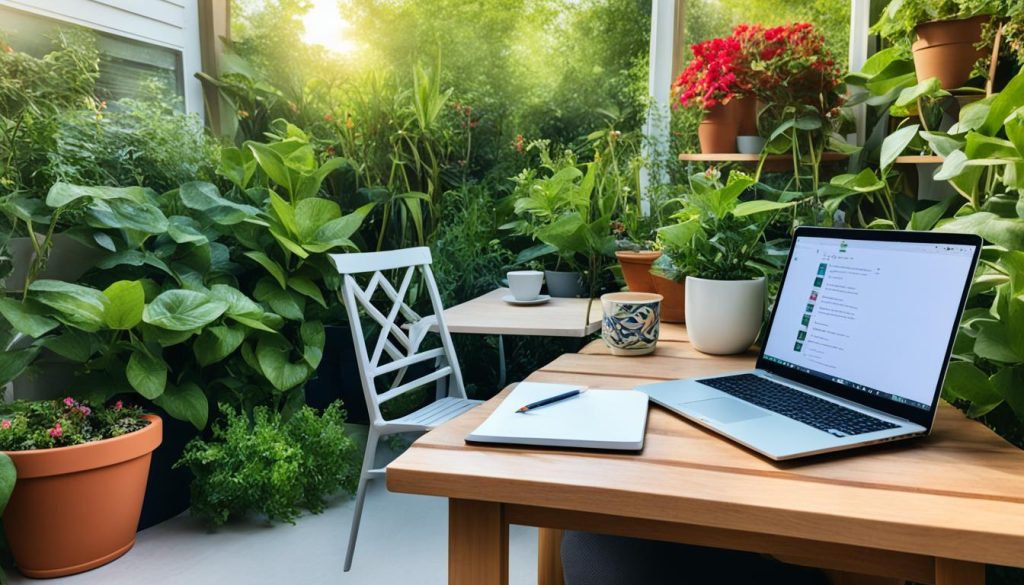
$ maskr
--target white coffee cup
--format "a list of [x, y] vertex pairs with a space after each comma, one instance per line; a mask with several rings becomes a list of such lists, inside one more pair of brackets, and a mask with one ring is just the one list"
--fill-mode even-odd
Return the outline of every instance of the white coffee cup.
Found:
[[538, 298], [543, 282], [544, 273], [539, 271], [527, 270], [525, 271], [510, 271], [507, 275], [508, 284], [514, 298], [518, 301], [530, 301]]

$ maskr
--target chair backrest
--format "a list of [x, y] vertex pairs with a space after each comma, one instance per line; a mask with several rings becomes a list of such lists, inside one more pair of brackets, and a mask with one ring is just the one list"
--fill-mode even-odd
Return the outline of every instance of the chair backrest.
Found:
[[[420, 247], [384, 252], [344, 254], [331, 254], [332, 259], [342, 278], [342, 295], [350, 323], [365, 398], [374, 424], [384, 422], [380, 409], [381, 404], [432, 382], [448, 378], [449, 393], [462, 398], [466, 397], [460, 369], [449, 332], [444, 320], [443, 307], [430, 265], [432, 260], [429, 248]], [[411, 308], [407, 301], [413, 280], [418, 272], [421, 276], [430, 300], [433, 315], [422, 317]], [[413, 380], [404, 380], [409, 367], [421, 363], [433, 366], [432, 371]], [[421, 351], [420, 347], [433, 328], [440, 339], [441, 347]], [[368, 338], [363, 327], [364, 319], [378, 323], [380, 330], [376, 338]], [[381, 388], [378, 379], [387, 374], [396, 374], [386, 388]], [[355, 276], [370, 274], [366, 287], [360, 285]], [[389, 281], [385, 271], [395, 274], [398, 287]]]

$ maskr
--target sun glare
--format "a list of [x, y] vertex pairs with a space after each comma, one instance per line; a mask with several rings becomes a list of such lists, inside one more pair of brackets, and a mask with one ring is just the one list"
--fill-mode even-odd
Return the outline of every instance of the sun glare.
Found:
[[337, 0], [314, 0], [312, 9], [304, 16], [303, 23], [305, 30], [302, 40], [308, 44], [320, 45], [332, 52], [343, 55], [348, 55], [358, 50], [359, 44], [352, 38], [350, 30], [351, 25], [340, 16]]

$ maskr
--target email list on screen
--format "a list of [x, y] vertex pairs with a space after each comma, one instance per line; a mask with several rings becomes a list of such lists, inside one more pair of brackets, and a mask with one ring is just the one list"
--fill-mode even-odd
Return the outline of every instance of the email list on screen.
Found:
[[812, 237], [797, 238], [764, 354], [766, 359], [868, 393], [923, 409], [929, 409], [943, 367], [950, 333], [956, 320], [966, 278], [973, 267], [973, 247], [958, 245], [852, 240]]

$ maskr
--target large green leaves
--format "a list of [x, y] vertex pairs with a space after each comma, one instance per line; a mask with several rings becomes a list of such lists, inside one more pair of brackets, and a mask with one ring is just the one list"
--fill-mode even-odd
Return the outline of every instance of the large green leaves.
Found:
[[62, 207], [77, 200], [85, 198], [96, 200], [115, 200], [120, 199], [132, 201], [138, 203], [148, 203], [151, 199], [145, 188], [139, 187], [126, 187], [122, 188], [99, 186], [82, 186], [59, 182], [52, 186], [47, 195], [46, 203], [49, 207], [56, 208]]
[[0, 516], [4, 511], [15, 486], [17, 474], [16, 469], [12, 461], [6, 454], [0, 453]]
[[296, 387], [306, 381], [313, 371], [305, 360], [294, 363], [290, 360], [292, 347], [285, 338], [279, 335], [262, 335], [254, 351], [261, 371], [274, 388], [282, 392]]
[[257, 208], [247, 205], [234, 202], [221, 196], [216, 186], [209, 183], [199, 182], [190, 182], [182, 185], [179, 190], [179, 197], [185, 206], [201, 213], [215, 222], [222, 225], [235, 225], [247, 219], [256, 217], [260, 212]]
[[209, 407], [207, 397], [200, 387], [193, 383], [187, 383], [176, 386], [168, 385], [166, 389], [154, 402], [175, 418], [191, 422], [200, 431], [206, 427], [209, 411]]
[[947, 398], [960, 398], [971, 402], [970, 416], [982, 416], [1003, 402], [1003, 398], [985, 374], [973, 363], [958, 361], [949, 364], [943, 389]]
[[36, 338], [40, 337], [59, 325], [58, 321], [46, 316], [43, 309], [33, 302], [20, 303], [5, 297], [0, 297], [0, 314], [20, 333]]
[[241, 327], [212, 326], [204, 329], [193, 345], [193, 352], [198, 363], [202, 366], [207, 366], [218, 362], [230, 355], [241, 345], [245, 338], [245, 332]]
[[132, 387], [144, 397], [151, 400], [158, 398], [164, 391], [167, 382], [168, 366], [162, 359], [147, 349], [137, 348], [131, 354], [128, 360], [125, 372], [128, 380]]
[[37, 280], [30, 285], [31, 297], [51, 309], [50, 315], [65, 324], [90, 332], [96, 332], [105, 325], [107, 298], [102, 292], [85, 286], [54, 280]]
[[181, 332], [196, 331], [220, 317], [228, 308], [227, 303], [212, 298], [205, 294], [193, 291], [176, 289], [167, 291], [159, 295], [145, 308], [143, 318], [145, 322], [168, 330]]

